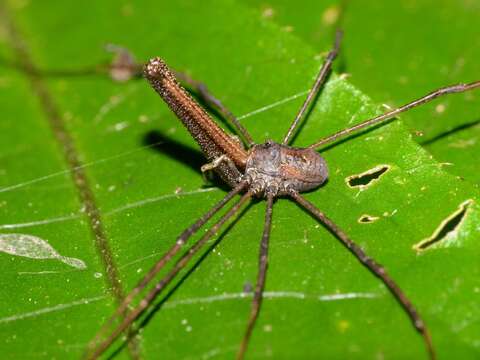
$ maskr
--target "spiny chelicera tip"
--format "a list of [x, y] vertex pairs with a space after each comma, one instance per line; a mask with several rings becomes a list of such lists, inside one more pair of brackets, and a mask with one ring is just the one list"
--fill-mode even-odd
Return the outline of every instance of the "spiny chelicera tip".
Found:
[[169, 75], [170, 71], [168, 67], [164, 61], [160, 58], [159, 57], [155, 57], [155, 58], [150, 59], [146, 64], [144, 68], [144, 74], [147, 79], [157, 78], [157, 79], [165, 77]]

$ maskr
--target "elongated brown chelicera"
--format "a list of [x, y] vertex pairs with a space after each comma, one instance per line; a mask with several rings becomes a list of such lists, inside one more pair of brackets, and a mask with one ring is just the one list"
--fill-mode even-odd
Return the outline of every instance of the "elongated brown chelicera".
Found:
[[[244, 359], [261, 306], [267, 271], [270, 231], [275, 200], [280, 197], [289, 198], [307, 211], [333, 233], [358, 260], [383, 282], [409, 317], [413, 326], [422, 337], [430, 360], [435, 358], [435, 350], [426, 324], [408, 297], [388, 274], [385, 268], [372, 259], [331, 220], [313, 204], [304, 198], [300, 193], [320, 187], [328, 178], [328, 169], [325, 161], [316, 150], [368, 127], [386, 122], [398, 114], [447, 94], [467, 91], [480, 87], [480, 81], [464, 84], [459, 84], [438, 89], [401, 107], [397, 108], [321, 139], [306, 148], [295, 148], [288, 145], [329, 75], [334, 60], [338, 54], [342, 33], [337, 32], [334, 48], [327, 55], [312, 87], [281, 143], [270, 141], [256, 145], [248, 132], [228, 109], [209, 93], [206, 87], [182, 74], [174, 73], [161, 58], [151, 59], [143, 68], [143, 74], [150, 84], [182, 122], [198, 144], [209, 162], [205, 168], [214, 170], [232, 189], [227, 195], [178, 237], [173, 245], [158, 261], [126, 297], [89, 345], [86, 357], [90, 359], [98, 358], [126, 331], [185, 266], [211, 237], [253, 197], [266, 199], [267, 203], [259, 254], [258, 273], [250, 313], [243, 338], [239, 340], [237, 359]], [[190, 237], [237, 195], [241, 195], [240, 199], [195, 243], [185, 251], [169, 272], [150, 289], [146, 289], [161, 269], [183, 248]], [[178, 82], [178, 77], [196, 89], [208, 105], [216, 109], [232, 123], [244, 141], [245, 146], [224, 131]], [[128, 307], [136, 297], [143, 291], [147, 292], [132, 309]], [[117, 317], [121, 324], [112, 326]]]

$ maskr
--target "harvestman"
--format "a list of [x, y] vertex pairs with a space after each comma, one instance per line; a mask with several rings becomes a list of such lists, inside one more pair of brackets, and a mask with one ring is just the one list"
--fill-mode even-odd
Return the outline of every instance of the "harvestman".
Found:
[[[230, 111], [211, 95], [203, 85], [179, 73], [175, 73], [159, 58], [152, 59], [143, 67], [143, 74], [150, 84], [182, 122], [201, 148], [209, 163], [202, 167], [202, 171], [214, 170], [232, 189], [228, 194], [178, 237], [174, 245], [170, 248], [126, 297], [109, 320], [105, 323], [89, 346], [86, 358], [95, 359], [106, 351], [121, 334], [127, 330], [212, 236], [253, 197], [265, 198], [267, 202], [263, 233], [260, 246], [258, 272], [248, 323], [237, 353], [237, 359], [243, 359], [260, 309], [267, 271], [269, 241], [274, 200], [278, 197], [288, 197], [306, 210], [332, 232], [364, 266], [383, 282], [404, 310], [423, 339], [430, 358], [435, 360], [435, 352], [427, 326], [411, 302], [382, 266], [372, 259], [331, 220], [313, 204], [299, 194], [317, 188], [328, 179], [328, 170], [325, 160], [315, 150], [367, 127], [387, 121], [396, 115], [446, 94], [462, 92], [480, 87], [480, 81], [467, 84], [459, 84], [438, 89], [414, 101], [321, 139], [306, 148], [297, 148], [288, 146], [300, 123], [330, 73], [332, 64], [338, 53], [342, 34], [337, 32], [334, 48], [328, 53], [309, 93], [281, 143], [270, 140], [262, 144], [255, 144], [251, 136]], [[188, 239], [238, 194], [242, 194], [239, 200], [193, 245], [183, 255], [172, 268], [140, 301], [132, 310], [129, 306], [136, 296], [146, 288], [160, 270], [182, 249]], [[180, 85], [177, 78], [195, 88], [208, 105], [216, 109], [233, 124], [247, 145], [246, 150], [240, 142], [220, 128]], [[120, 323], [106, 339], [99, 341], [117, 317], [121, 319]]]

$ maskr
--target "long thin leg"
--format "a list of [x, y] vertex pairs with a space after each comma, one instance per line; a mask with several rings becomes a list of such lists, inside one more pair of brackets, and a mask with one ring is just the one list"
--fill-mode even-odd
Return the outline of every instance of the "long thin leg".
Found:
[[128, 49], [113, 44], [109, 44], [106, 46], [106, 50], [114, 54], [115, 56], [107, 70], [111, 78], [116, 81], [122, 82], [127, 81], [133, 78], [141, 78], [142, 76], [143, 64], [136, 61], [135, 57], [133, 55]]
[[358, 260], [372, 272], [376, 276], [380, 278], [403, 308], [410, 318], [413, 325], [422, 336], [431, 360], [435, 359], [435, 353], [429, 332], [423, 320], [411, 302], [396, 283], [387, 273], [385, 269], [373, 259], [366, 255], [364, 251], [356, 244], [331, 220], [311, 203], [300, 195], [296, 191], [292, 191], [290, 195], [296, 202], [310, 212], [313, 216], [319, 220], [329, 228], [355, 256]]
[[253, 146], [255, 143], [249, 132], [247, 130], [240, 122], [230, 110], [218, 99], [212, 94], [210, 92], [206, 85], [203, 83], [193, 79], [186, 74], [181, 72], [175, 72], [175, 75], [180, 81], [182, 83], [195, 92], [205, 101], [210, 108], [217, 111], [227, 120], [235, 127], [239, 134], [246, 142], [247, 146]]
[[[133, 79], [139, 79], [143, 77], [143, 68], [145, 64], [137, 61], [131, 52], [126, 48], [112, 44], [107, 44], [106, 50], [114, 54], [112, 61], [108, 63], [103, 63], [96, 66], [87, 67], [79, 69], [51, 70], [23, 69], [20, 64], [12, 63], [8, 63], [9, 66], [30, 72], [35, 72], [35, 75], [44, 76], [75, 76], [98, 75], [107, 75], [115, 81], [124, 82]], [[231, 123], [249, 147], [255, 144], [252, 137], [248, 131], [225, 105], [211, 93], [205, 84], [196, 80], [181, 72], [175, 71], [175, 75], [180, 82], [201, 97], [211, 109], [220, 113], [223, 118]]]
[[108, 329], [116, 318], [123, 314], [133, 300], [148, 284], [165, 265], [170, 260], [176, 255], [190, 237], [194, 234], [215, 214], [228, 203], [231, 199], [245, 188], [246, 184], [243, 182], [233, 189], [221, 200], [198, 220], [178, 236], [175, 243], [161, 258], [137, 284], [133, 290], [124, 298], [122, 302], [117, 308], [114, 313], [105, 323], [90, 343], [88, 348], [93, 349], [99, 341], [101, 337]]
[[249, 191], [242, 196], [240, 200], [209, 229], [207, 233], [191, 247], [187, 251], [178, 261], [170, 272], [155, 285], [144, 297], [135, 308], [130, 311], [123, 319], [121, 323], [117, 326], [108, 338], [93, 349], [91, 349], [87, 356], [87, 359], [96, 359], [107, 350], [110, 345], [115, 341], [122, 332], [127, 328], [142, 314], [161, 292], [187, 264], [191, 259], [207, 242], [211, 237], [215, 235], [222, 225], [234, 215], [238, 212], [241, 207], [252, 195]]
[[257, 281], [253, 298], [250, 315], [246, 330], [237, 355], [237, 360], [243, 359], [248, 346], [249, 340], [258, 317], [263, 297], [263, 293], [265, 285], [266, 276], [268, 264], [268, 250], [271, 226], [273, 203], [274, 197], [270, 194], [267, 198], [267, 203], [264, 227], [260, 248]]
[[[218, 99], [210, 92], [205, 84], [194, 79], [182, 72], [174, 71], [175, 76], [182, 84], [187, 86], [201, 97], [211, 109], [217, 111], [228, 121], [233, 125], [246, 142], [249, 147], [255, 144], [251, 136], [247, 130], [239, 121], [231, 111]], [[108, 71], [113, 79], [119, 81], [125, 81], [135, 77], [141, 77], [144, 64], [137, 62], [132, 54], [126, 49], [119, 46], [111, 45], [106, 49], [112, 52], [116, 55], [109, 67]]]
[[336, 36], [334, 47], [328, 54], [324, 61], [313, 86], [308, 94], [306, 99], [289, 128], [282, 142], [283, 145], [288, 145], [303, 116], [304, 116], [309, 106], [314, 100], [316, 96], [320, 90], [326, 79], [331, 69], [333, 62], [337, 55], [339, 51], [341, 39], [343, 34], [341, 31], [337, 31]]
[[327, 144], [349, 135], [357, 131], [386, 121], [398, 114], [420, 105], [431, 101], [438, 97], [453, 93], [458, 93], [468, 91], [480, 87], [480, 81], [476, 81], [468, 84], [458, 84], [438, 89], [424, 96], [405, 105], [387, 112], [374, 118], [362, 122], [349, 128], [340, 131], [324, 138], [309, 146], [309, 148], [316, 149]]

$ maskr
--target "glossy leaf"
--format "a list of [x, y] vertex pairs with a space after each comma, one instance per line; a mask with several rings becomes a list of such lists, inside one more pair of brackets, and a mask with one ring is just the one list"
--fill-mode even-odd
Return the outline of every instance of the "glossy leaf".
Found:
[[[322, 63], [309, 46], [276, 25], [264, 19], [261, 13], [230, 1], [204, 3], [185, 1], [165, 3], [146, 1], [133, 3], [117, 1], [64, 3], [45, 1], [28, 3], [10, 2], [2, 19], [2, 88], [0, 226], [2, 234], [20, 233], [41, 238], [63, 256], [81, 259], [88, 268], [78, 271], [54, 259], [41, 260], [0, 254], [2, 285], [0, 317], [1, 334], [0, 353], [15, 358], [79, 358], [91, 338], [115, 308], [102, 253], [98, 251], [98, 224], [90, 223], [93, 200], [125, 292], [132, 287], [181, 232], [225, 194], [225, 189], [205, 186], [199, 170], [204, 161], [190, 135], [142, 79], [118, 85], [104, 76], [71, 73], [110, 60], [101, 48], [106, 42], [126, 46], [141, 60], [160, 54], [175, 69], [185, 71], [206, 84], [241, 120], [258, 142], [282, 137]], [[479, 251], [477, 235], [480, 224], [477, 193], [471, 185], [445, 172], [440, 164], [414, 142], [399, 120], [322, 150], [330, 169], [330, 179], [324, 187], [305, 196], [324, 211], [372, 256], [384, 264], [418, 308], [429, 326], [440, 358], [474, 358], [478, 356], [478, 332]], [[275, 206], [266, 297], [247, 357], [321, 358], [426, 357], [422, 342], [402, 310], [385, 288], [327, 231], [291, 201], [279, 198]], [[264, 215], [264, 202], [254, 202], [240, 219], [222, 232], [206, 257], [197, 257], [191, 272], [184, 271], [179, 286], [171, 287], [160, 311], [156, 312], [138, 336], [138, 349], [142, 358], [233, 358], [243, 334], [251, 301], [243, 290], [255, 282], [258, 250]], [[383, 110], [344, 78], [332, 76], [294, 144], [302, 146]], [[88, 183], [77, 184], [71, 178], [72, 154], [65, 160], [65, 142], [58, 142], [58, 128], [51, 130], [52, 116], [39, 97], [39, 86], [45, 86], [46, 94], [64, 125]], [[9, 15], [34, 65], [43, 70], [32, 88], [26, 71], [7, 65], [18, 62], [5, 16]], [[440, 242], [419, 254], [411, 247], [429, 237], [469, 199], [462, 221], [452, 227], [447, 243]], [[349, 187], [347, 179], [381, 165], [389, 168], [375, 181], [362, 187]], [[86, 185], [93, 197], [87, 207], [78, 190]], [[124, 348], [119, 358], [130, 356]]]
[[[350, 81], [368, 94], [376, 101], [393, 106], [400, 106], [437, 88], [457, 83], [479, 81], [480, 33], [476, 24], [480, 13], [480, 5], [474, 1], [443, 0], [439, 1], [427, 0], [413, 1], [405, 0], [368, 2], [356, 1], [323, 1], [307, 0], [300, 3], [282, 0], [271, 2], [252, 0], [243, 1], [261, 10], [263, 15], [306, 41], [318, 51], [330, 46], [333, 31], [337, 25], [345, 31], [342, 56], [338, 68], [350, 75]], [[402, 115], [402, 120], [418, 142], [434, 155], [437, 160], [445, 163], [449, 172], [478, 184], [480, 179], [478, 161], [480, 138], [479, 115], [480, 111], [479, 90], [465, 94], [449, 97]], [[342, 14], [341, 2], [346, 5]]]

